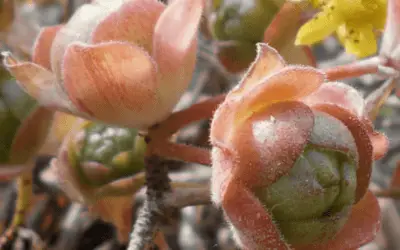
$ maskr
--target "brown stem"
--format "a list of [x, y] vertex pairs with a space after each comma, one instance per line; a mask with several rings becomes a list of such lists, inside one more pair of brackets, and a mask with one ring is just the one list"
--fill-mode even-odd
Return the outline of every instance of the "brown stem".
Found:
[[345, 65], [342, 65], [331, 68], [325, 69], [324, 71], [327, 77], [327, 80], [332, 81], [361, 76], [367, 74], [373, 74], [378, 73], [379, 69], [379, 65], [383, 65], [385, 61], [379, 57], [373, 57], [362, 61], [359, 61]]
[[207, 149], [201, 148], [194, 146], [182, 144], [178, 144], [170, 142], [157, 143], [157, 144], [153, 146], [153, 154], [163, 157], [173, 159], [179, 160], [187, 162], [193, 162], [205, 165], [211, 165], [211, 160], [210, 151]]
[[211, 165], [210, 153], [209, 150], [188, 145], [172, 143], [168, 141], [169, 137], [171, 136], [181, 128], [193, 122], [205, 119], [212, 117], [213, 113], [218, 106], [225, 98], [225, 94], [222, 94], [193, 105], [190, 108], [174, 113], [168, 118], [166, 120], [150, 129], [146, 139], [148, 141], [147, 154], [150, 155], [156, 155], [162, 157], [190, 162], [194, 162], [205, 165]]
[[385, 198], [400, 199], [400, 188], [388, 188], [390, 189], [379, 190], [375, 191], [374, 194], [376, 197], [381, 198]]
[[151, 133], [151, 138], [157, 138], [157, 140], [165, 139], [171, 136], [181, 128], [193, 122], [205, 119], [212, 117], [213, 113], [220, 103], [222, 103], [225, 98], [225, 94], [220, 94], [222, 95], [215, 96], [208, 99], [199, 103], [195, 104], [188, 108], [184, 110], [173, 113], [172, 115], [160, 124], [150, 129], [149, 136]]

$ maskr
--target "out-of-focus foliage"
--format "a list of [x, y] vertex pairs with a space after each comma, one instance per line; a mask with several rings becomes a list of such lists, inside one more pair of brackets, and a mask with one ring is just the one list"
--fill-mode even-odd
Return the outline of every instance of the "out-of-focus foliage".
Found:
[[0, 67], [0, 162], [4, 164], [9, 162], [12, 145], [15, 139], [18, 135], [19, 129], [24, 123], [25, 119], [37, 108], [36, 101], [24, 92], [19, 86], [15, 84], [15, 80], [11, 78], [11, 75], [4, 69]]
[[222, 64], [230, 71], [235, 73], [242, 71], [247, 68], [254, 59], [256, 54], [255, 44], [263, 40], [265, 30], [269, 25], [279, 10], [284, 1], [262, 0], [215, 0], [210, 2], [208, 18], [209, 28], [213, 36], [217, 41], [217, 54]]

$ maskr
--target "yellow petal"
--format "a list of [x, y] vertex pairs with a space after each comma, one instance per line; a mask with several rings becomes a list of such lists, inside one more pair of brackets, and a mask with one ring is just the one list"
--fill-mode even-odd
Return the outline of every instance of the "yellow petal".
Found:
[[337, 33], [339, 39], [344, 46], [347, 53], [353, 54], [359, 57], [364, 57], [369, 56], [377, 52], [377, 44], [374, 32], [373, 33], [373, 28], [371, 24], [365, 24], [362, 26], [356, 26], [349, 23], [342, 25], [338, 28]]
[[331, 7], [335, 7], [331, 4], [330, 4], [325, 7], [323, 11], [319, 13], [313, 18], [303, 25], [298, 31], [295, 43], [297, 45], [310, 45], [320, 41], [335, 31], [338, 26], [342, 23], [342, 18], [336, 10], [335, 8], [331, 9]]
[[360, 13], [367, 12], [368, 10], [365, 5], [365, 1], [363, 0], [332, 0], [331, 3], [339, 14], [347, 18], [353, 19], [357, 19], [360, 18]]
[[378, 7], [373, 14], [374, 14], [372, 20], [371, 18], [371, 23], [372, 23], [375, 29], [382, 30], [384, 29], [386, 22], [387, 9], [386, 4], [382, 6], [380, 6]]
[[322, 7], [325, 3], [327, 1], [321, 0], [309, 0], [309, 1], [314, 8]]

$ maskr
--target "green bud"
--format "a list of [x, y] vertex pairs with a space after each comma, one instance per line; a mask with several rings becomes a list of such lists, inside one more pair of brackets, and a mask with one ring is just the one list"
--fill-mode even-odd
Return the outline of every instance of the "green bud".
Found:
[[230, 43], [223, 46], [219, 46], [217, 49], [217, 55], [221, 64], [231, 72], [234, 73], [239, 72], [246, 68], [253, 62], [256, 55], [256, 47], [254, 43], [250, 42], [233, 42], [235, 43]]
[[281, 232], [289, 244], [305, 244], [317, 241], [323, 241], [331, 239], [341, 228], [345, 223], [355, 199], [355, 192], [357, 183], [356, 176], [356, 164], [350, 157], [343, 153], [336, 151], [326, 149], [322, 149], [314, 146], [307, 146], [303, 153], [298, 159], [288, 175], [282, 177], [268, 188], [256, 191], [256, 194], [272, 214], [273, 217]]
[[219, 40], [230, 40], [256, 42], [262, 41], [264, 32], [281, 6], [281, 1], [265, 0], [214, 0], [211, 9], [210, 24], [211, 30], [215, 38]]
[[142, 137], [137, 135], [137, 129], [115, 127], [93, 122], [89, 122], [74, 136], [74, 147], [70, 147], [69, 152], [71, 160], [75, 161], [74, 165], [77, 169], [82, 181], [92, 186], [99, 186], [119, 178], [133, 175], [143, 170], [144, 164], [144, 159], [145, 143]]

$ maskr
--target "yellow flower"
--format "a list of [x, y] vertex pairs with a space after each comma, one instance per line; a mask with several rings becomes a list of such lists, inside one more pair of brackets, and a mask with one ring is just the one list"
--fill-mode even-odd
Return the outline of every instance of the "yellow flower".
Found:
[[307, 0], [315, 7], [322, 10], [299, 29], [296, 39], [296, 45], [309, 45], [320, 41], [331, 34], [336, 31], [337, 36], [349, 54], [354, 54], [359, 57], [364, 57], [374, 54], [377, 50], [377, 46], [375, 34], [375, 30], [383, 30], [385, 24], [387, 0]]

